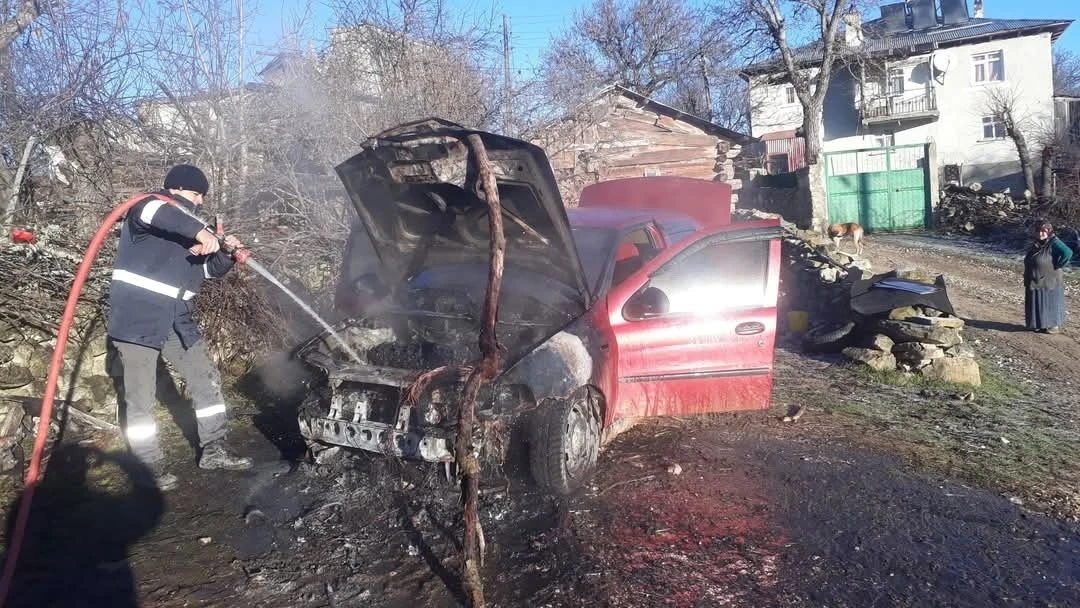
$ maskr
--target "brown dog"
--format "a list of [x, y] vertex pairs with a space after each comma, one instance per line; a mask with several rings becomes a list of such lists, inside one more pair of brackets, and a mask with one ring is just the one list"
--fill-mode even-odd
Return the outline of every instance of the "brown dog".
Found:
[[828, 235], [833, 241], [838, 251], [842, 240], [846, 236], [851, 238], [854, 244], [856, 250], [856, 254], [862, 255], [862, 241], [864, 230], [862, 226], [856, 222], [831, 224], [828, 228]]

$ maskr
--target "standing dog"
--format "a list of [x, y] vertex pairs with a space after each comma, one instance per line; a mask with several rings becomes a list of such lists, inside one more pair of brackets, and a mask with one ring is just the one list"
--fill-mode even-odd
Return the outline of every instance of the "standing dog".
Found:
[[833, 241], [838, 251], [842, 240], [846, 236], [851, 237], [858, 255], [862, 255], [862, 241], [864, 230], [862, 226], [856, 222], [831, 224], [828, 228], [828, 235]]

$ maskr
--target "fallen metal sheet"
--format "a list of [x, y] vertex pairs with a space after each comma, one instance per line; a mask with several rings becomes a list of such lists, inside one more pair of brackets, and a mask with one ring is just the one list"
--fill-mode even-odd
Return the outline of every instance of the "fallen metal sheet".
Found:
[[913, 281], [894, 279], [888, 279], [874, 284], [874, 288], [881, 288], [905, 291], [922, 295], [926, 295], [936, 292], [936, 287]]
[[[932, 285], [908, 279], [898, 279], [896, 271], [881, 274], [874, 275], [867, 279], [856, 280], [852, 285], [850, 306], [853, 311], [860, 314], [870, 316], [887, 312], [893, 309], [911, 306], [922, 306], [955, 316], [956, 315], [948, 295], [944, 277], [938, 274]], [[915, 284], [934, 288], [930, 293], [917, 293], [905, 289], [883, 288], [879, 285], [884, 281], [896, 285], [896, 281]]]

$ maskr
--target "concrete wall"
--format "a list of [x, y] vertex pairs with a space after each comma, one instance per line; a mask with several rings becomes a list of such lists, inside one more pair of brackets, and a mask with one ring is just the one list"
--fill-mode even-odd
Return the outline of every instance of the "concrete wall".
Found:
[[[907, 120], [868, 127], [861, 126], [857, 110], [861, 97], [859, 84], [847, 69], [836, 70], [826, 99], [824, 151], [831, 152], [880, 146], [882, 135], [892, 132], [895, 145], [936, 143], [937, 169], [946, 164], [961, 164], [964, 181], [980, 181], [990, 188], [1012, 187], [1019, 194], [1023, 189], [1017, 152], [1011, 139], [987, 139], [983, 137], [983, 117], [989, 115], [989, 94], [998, 91], [1017, 96], [1017, 111], [1029, 140], [1033, 160], [1039, 158], [1038, 135], [1051, 128], [1054, 118], [1051, 35], [1044, 33], [943, 49], [937, 53], [949, 55], [950, 64], [945, 73], [934, 78], [929, 67], [930, 54], [914, 56], [889, 65], [904, 69], [906, 97], [922, 95], [928, 86], [934, 88], [939, 114], [937, 119]], [[770, 132], [795, 128], [801, 124], [801, 106], [786, 103], [786, 84], [771, 84], [759, 77], [752, 82], [752, 134], [757, 137]], [[1004, 53], [1004, 82], [975, 83], [972, 55], [999, 50]], [[879, 92], [871, 82], [866, 89], [868, 97]]]

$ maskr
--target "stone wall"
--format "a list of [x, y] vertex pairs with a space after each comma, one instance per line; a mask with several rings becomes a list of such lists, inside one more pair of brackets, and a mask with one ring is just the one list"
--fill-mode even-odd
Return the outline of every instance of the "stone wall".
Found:
[[810, 194], [808, 168], [802, 168], [792, 173], [773, 176], [764, 174], [762, 169], [750, 169], [750, 178], [744, 181], [738, 208], [760, 210], [765, 212], [779, 215], [799, 228], [806, 229], [813, 225], [813, 207]]
[[[871, 316], [860, 315], [851, 309], [852, 288], [857, 281], [871, 277], [871, 265], [867, 260], [837, 250], [833, 244], [815, 232], [798, 230], [786, 223], [788, 234], [783, 243], [784, 267], [781, 277], [781, 299], [779, 306], [782, 318], [790, 311], [805, 311], [809, 317], [809, 332], [802, 335], [802, 346], [806, 352], [843, 354], [849, 361], [881, 371], [893, 371], [961, 385], [979, 386], [981, 382], [980, 370], [973, 348], [963, 340], [964, 321], [954, 315], [926, 306], [899, 306]], [[887, 275], [928, 285], [944, 285], [944, 277], [927, 277], [914, 272], [892, 272]]]
[[[24, 404], [39, 402], [43, 395], [56, 340], [26, 327], [0, 327], [0, 472], [8, 472], [22, 463], [18, 449], [28, 429]], [[106, 422], [115, 423], [117, 403], [113, 382], [108, 372], [105, 335], [101, 332], [95, 332], [85, 337], [73, 336], [68, 343], [55, 397], [57, 403], [66, 401]]]

